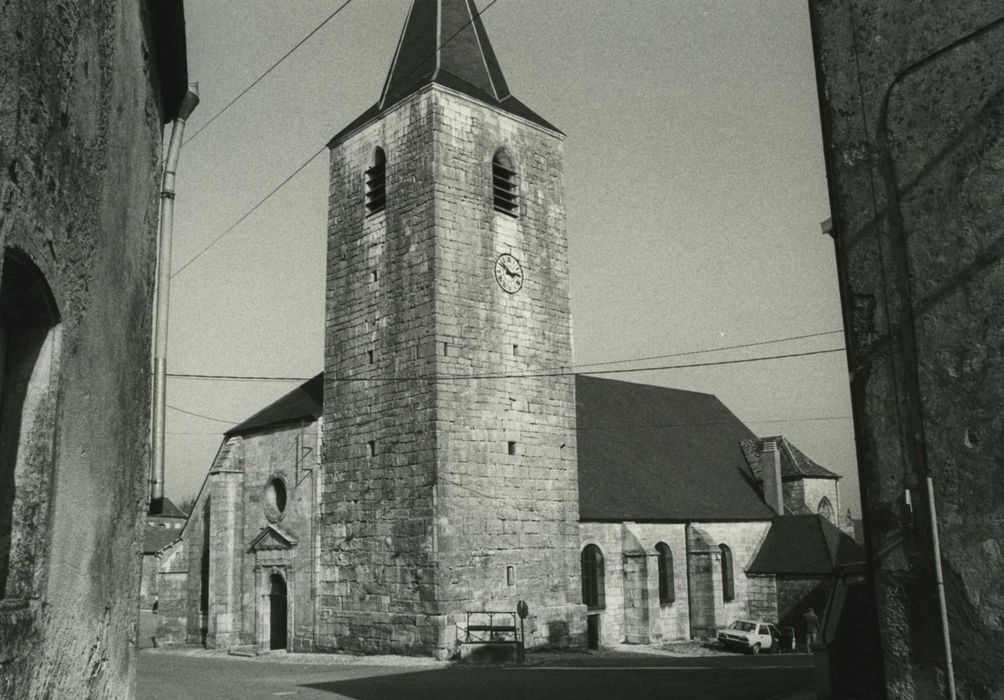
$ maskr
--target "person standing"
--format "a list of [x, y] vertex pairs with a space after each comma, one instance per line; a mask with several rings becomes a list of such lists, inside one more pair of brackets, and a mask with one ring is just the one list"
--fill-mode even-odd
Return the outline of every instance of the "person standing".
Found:
[[819, 619], [811, 605], [803, 616], [805, 624], [806, 636], [806, 653], [811, 653], [813, 645], [817, 638]]

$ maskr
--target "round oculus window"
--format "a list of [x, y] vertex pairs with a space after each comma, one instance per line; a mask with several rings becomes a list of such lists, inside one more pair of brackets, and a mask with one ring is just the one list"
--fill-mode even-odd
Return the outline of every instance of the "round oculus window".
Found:
[[287, 503], [287, 492], [285, 483], [283, 479], [279, 477], [273, 477], [266, 484], [265, 491], [266, 511], [271, 519], [277, 519], [284, 513]]

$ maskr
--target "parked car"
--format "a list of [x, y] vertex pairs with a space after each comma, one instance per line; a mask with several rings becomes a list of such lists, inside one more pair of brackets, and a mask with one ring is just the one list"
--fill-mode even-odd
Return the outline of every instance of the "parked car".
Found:
[[727, 649], [734, 649], [753, 654], [778, 651], [780, 647], [781, 634], [775, 625], [762, 621], [738, 620], [727, 628], [719, 632], [717, 637], [719, 642]]

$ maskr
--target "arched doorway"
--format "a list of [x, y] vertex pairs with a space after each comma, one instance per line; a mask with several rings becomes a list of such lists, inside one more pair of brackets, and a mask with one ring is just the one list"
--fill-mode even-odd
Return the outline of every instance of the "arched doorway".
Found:
[[281, 574], [275, 573], [270, 576], [269, 601], [269, 623], [270, 635], [269, 650], [287, 649], [287, 585]]

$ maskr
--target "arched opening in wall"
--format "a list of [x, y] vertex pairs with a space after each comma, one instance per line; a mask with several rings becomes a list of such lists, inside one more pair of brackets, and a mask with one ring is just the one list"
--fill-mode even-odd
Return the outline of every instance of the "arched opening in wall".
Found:
[[515, 163], [504, 149], [499, 149], [495, 154], [492, 161], [493, 200], [494, 210], [515, 218], [518, 214], [518, 192]]
[[720, 544], [721, 559], [722, 591], [724, 602], [732, 602], [735, 598], [734, 569], [732, 550], [725, 544]]
[[269, 619], [270, 639], [269, 646], [270, 650], [287, 649], [287, 590], [286, 581], [280, 573], [274, 573], [270, 576], [269, 587]]
[[374, 152], [373, 164], [365, 173], [366, 203], [367, 215], [371, 215], [384, 210], [386, 205], [386, 156], [383, 148], [377, 147]]
[[656, 546], [658, 565], [659, 587], [659, 598], [661, 606], [667, 606], [675, 602], [675, 582], [674, 565], [672, 551], [668, 544], [664, 542], [659, 542]]
[[26, 255], [7, 248], [0, 269], [0, 599], [20, 599], [36, 595], [41, 585], [44, 571], [44, 554], [48, 537], [48, 514], [52, 499], [51, 486], [54, 458], [55, 424], [60, 336], [60, 318], [54, 298], [44, 276]]
[[594, 544], [588, 544], [583, 549], [580, 556], [582, 583], [582, 600], [589, 612], [587, 616], [587, 644], [589, 649], [599, 649], [600, 640], [600, 616], [599, 611], [605, 608], [605, 567], [603, 554], [598, 546]]
[[582, 590], [583, 602], [589, 610], [597, 610], [605, 608], [604, 572], [604, 557], [599, 547], [594, 544], [589, 544], [582, 550], [581, 557], [582, 579]]
[[817, 508], [817, 514], [823, 517], [832, 523], [835, 523], [835, 511], [828, 497], [823, 496], [819, 502]]

